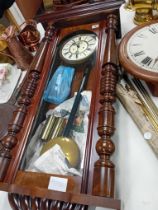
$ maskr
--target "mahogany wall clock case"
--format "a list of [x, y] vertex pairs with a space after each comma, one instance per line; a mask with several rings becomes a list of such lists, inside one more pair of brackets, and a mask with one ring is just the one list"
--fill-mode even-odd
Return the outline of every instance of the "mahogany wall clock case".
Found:
[[120, 44], [119, 51], [119, 56], [121, 64], [124, 68], [126, 70], [137, 78], [139, 78], [146, 81], [153, 95], [158, 96], [158, 88], [157, 84], [158, 78], [158, 58], [157, 56], [158, 52], [155, 46], [158, 40], [158, 22], [156, 21], [152, 21], [154, 22], [151, 22], [135, 28], [125, 35]]
[[[43, 210], [50, 209], [85, 209], [89, 206], [100, 206], [115, 209], [120, 209], [120, 200], [115, 199], [115, 164], [110, 160], [115, 148], [112, 138], [115, 129], [114, 122], [114, 117], [115, 111], [113, 107], [116, 97], [115, 91], [118, 75], [117, 62], [118, 64], [116, 39], [120, 37], [120, 29], [119, 8], [123, 1], [112, 1], [85, 3], [68, 8], [60, 9], [60, 11], [54, 10], [36, 17], [41, 21], [48, 26], [45, 36], [35, 57], [30, 66], [29, 73], [26, 79], [17, 102], [17, 106], [12, 119], [9, 124], [7, 134], [0, 142], [0, 189], [9, 192], [9, 200], [13, 209], [39, 209]], [[88, 132], [85, 144], [82, 169], [77, 163], [74, 167], [81, 169], [81, 175], [66, 175], [60, 174], [28, 171], [26, 164], [28, 146], [36, 132], [37, 128], [46, 118], [46, 114], [54, 105], [44, 101], [43, 97], [44, 91], [59, 65], [64, 65], [75, 69], [75, 75], [72, 82], [71, 93], [69, 97], [73, 96], [74, 92], [79, 90], [87, 70], [89, 73], [85, 88], [92, 93], [88, 123]], [[66, 191], [64, 192], [47, 189], [52, 177], [57, 177], [67, 179], [67, 184]], [[67, 159], [69, 164], [71, 164], [70, 159]]]

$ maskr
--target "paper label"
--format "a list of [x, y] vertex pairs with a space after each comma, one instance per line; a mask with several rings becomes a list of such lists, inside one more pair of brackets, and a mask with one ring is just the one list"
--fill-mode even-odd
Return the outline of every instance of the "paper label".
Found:
[[50, 177], [49, 186], [48, 184], [48, 189], [53, 190], [64, 192], [66, 192], [68, 180], [69, 179], [57, 177]]

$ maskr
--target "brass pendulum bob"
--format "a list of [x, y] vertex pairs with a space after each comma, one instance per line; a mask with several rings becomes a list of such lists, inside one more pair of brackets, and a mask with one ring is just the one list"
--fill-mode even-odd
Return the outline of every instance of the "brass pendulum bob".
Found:
[[89, 65], [87, 65], [82, 79], [81, 83], [73, 104], [72, 109], [62, 136], [54, 138], [47, 142], [43, 147], [41, 151], [41, 155], [42, 154], [51, 148], [56, 144], [58, 144], [61, 148], [65, 155], [69, 165], [74, 168], [78, 168], [80, 163], [80, 151], [77, 144], [76, 143], [73, 139], [68, 136], [70, 136], [70, 132], [72, 128], [73, 122], [75, 118], [76, 113], [78, 109], [79, 104], [82, 98], [82, 96], [81, 92], [85, 89], [88, 79], [91, 68], [91, 64]]

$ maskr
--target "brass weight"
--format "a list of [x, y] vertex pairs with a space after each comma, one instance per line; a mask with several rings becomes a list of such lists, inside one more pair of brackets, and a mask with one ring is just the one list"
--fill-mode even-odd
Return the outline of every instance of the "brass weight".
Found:
[[61, 117], [56, 117], [53, 115], [49, 115], [47, 119], [46, 120], [45, 124], [43, 128], [40, 136], [41, 140], [45, 141], [49, 141], [49, 140], [58, 136], [61, 135], [65, 125], [65, 119]]
[[52, 128], [55, 121], [55, 117], [53, 115], [49, 115], [48, 118], [47, 118], [44, 126], [41, 133], [41, 137], [40, 137], [43, 141], [47, 141], [48, 139], [48, 138], [50, 131]]

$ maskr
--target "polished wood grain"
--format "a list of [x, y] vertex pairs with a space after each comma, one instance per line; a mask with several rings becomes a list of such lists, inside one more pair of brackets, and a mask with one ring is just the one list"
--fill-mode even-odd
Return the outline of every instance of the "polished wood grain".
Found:
[[46, 32], [45, 37], [42, 42], [40, 48], [31, 65], [30, 68], [27, 80], [24, 84], [20, 95], [22, 97], [18, 100], [17, 104], [18, 103], [17, 107], [13, 113], [13, 117], [10, 124], [9, 125], [8, 130], [8, 134], [1, 140], [0, 145], [0, 169], [1, 167], [0, 174], [0, 179], [2, 182], [7, 173], [8, 168], [12, 158], [12, 151], [17, 144], [18, 144], [18, 140], [16, 136], [17, 132], [18, 134], [23, 126], [23, 125], [28, 109], [28, 108], [31, 103], [32, 98], [34, 95], [37, 85], [37, 83], [41, 73], [44, 61], [50, 41], [54, 33], [54, 28], [49, 28]]
[[[86, 3], [79, 5], [71, 7], [68, 7], [57, 11], [53, 9], [48, 11], [42, 11], [35, 17], [37, 21], [41, 22], [45, 25], [47, 26], [51, 24], [55, 24], [57, 26], [62, 28], [65, 27], [76, 25], [87, 24], [85, 23], [96, 22], [105, 19], [112, 11], [113, 15], [115, 13], [119, 18], [119, 11], [118, 9], [120, 6], [125, 1], [121, 0], [106, 0], [102, 1], [97, 1]], [[120, 28], [117, 32], [117, 37], [121, 37], [121, 31]]]
[[115, 175], [114, 169], [115, 167], [110, 158], [115, 149], [115, 147], [110, 137], [114, 134], [115, 127], [114, 129], [114, 117], [115, 111], [113, 107], [113, 103], [115, 102], [116, 96], [116, 86], [118, 74], [117, 63], [117, 52], [116, 41], [117, 21], [117, 17], [113, 15], [109, 15], [107, 19], [107, 37], [105, 51], [105, 56], [104, 63], [102, 68], [102, 72], [100, 88], [100, 96], [101, 94], [100, 100], [101, 106], [99, 112], [98, 133], [100, 137], [96, 145], [96, 150], [99, 156], [99, 160], [96, 161], [94, 166], [93, 185], [93, 195], [97, 195], [101, 196], [112, 197], [114, 196], [114, 173]]
[[[113, 209], [120, 209], [120, 201], [111, 197], [113, 196], [114, 186], [113, 182], [114, 164], [109, 160], [114, 148], [114, 146], [110, 138], [114, 131], [114, 110], [112, 106], [115, 100], [115, 84], [117, 79], [116, 68], [116, 62], [117, 58], [115, 48], [115, 38], [120, 36], [119, 6], [122, 4], [122, 1], [108, 0], [107, 1], [97, 2], [89, 4], [80, 5], [57, 12], [52, 11], [50, 15], [42, 14], [40, 17], [42, 21], [48, 25], [53, 24], [54, 32], [51, 36], [51, 40], [45, 55], [44, 64], [42, 60], [43, 56], [37, 62], [33, 62], [30, 68], [32, 70], [25, 85], [25, 89], [22, 92], [19, 107], [23, 110], [16, 113], [16, 124], [11, 121], [11, 129], [13, 126], [18, 132], [12, 132], [15, 139], [9, 149], [9, 162], [7, 156], [2, 161], [5, 167], [1, 176], [0, 189], [9, 192], [9, 200], [12, 208], [18, 210], [22, 209], [26, 210], [35, 209], [87, 209], [87, 206], [100, 206]], [[56, 67], [62, 63], [56, 53], [61, 40], [77, 31], [87, 31], [91, 33], [95, 33], [98, 37], [99, 42], [95, 57], [96, 61], [90, 73], [87, 89], [92, 91], [92, 95], [89, 118], [89, 125], [85, 151], [83, 172], [81, 177], [77, 176], [67, 176], [52, 174], [38, 173], [25, 171], [25, 154], [27, 147], [29, 141], [34, 132], [34, 128], [37, 127], [36, 122], [40, 122], [44, 120], [43, 114], [40, 109], [43, 105], [42, 95], [47, 82]], [[60, 192], [47, 189], [49, 182], [51, 176], [58, 176], [68, 179], [68, 186], [66, 192]], [[78, 88], [84, 72], [83, 66], [77, 66], [75, 76], [73, 81], [71, 97]], [[100, 177], [101, 167], [97, 165], [96, 161], [103, 165], [103, 176]], [[100, 182], [106, 180], [106, 186], [100, 189]], [[51, 106], [47, 105], [42, 110], [45, 114]], [[103, 158], [107, 164], [111, 164], [111, 168], [104, 165]], [[100, 143], [97, 142], [100, 135], [102, 139]], [[106, 154], [101, 154], [105, 148]], [[94, 148], [100, 144], [97, 150]], [[50, 67], [53, 62], [53, 68]], [[109, 187], [111, 182], [112, 188]], [[4, 162], [8, 161], [8, 165]], [[110, 176], [106, 172], [110, 172]]]
[[[55, 175], [49, 174], [26, 171], [23, 171], [19, 170], [18, 172], [14, 183], [19, 186], [23, 186], [30, 187], [30, 188], [37, 187], [42, 188], [47, 190], [48, 188], [49, 181], [52, 176], [56, 177], [60, 177], [68, 179], [67, 192], [73, 192], [75, 193], [80, 192], [81, 188], [80, 184], [81, 182], [81, 177], [79, 176], [68, 176], [53, 174]], [[41, 181], [42, 179], [42, 183]]]

